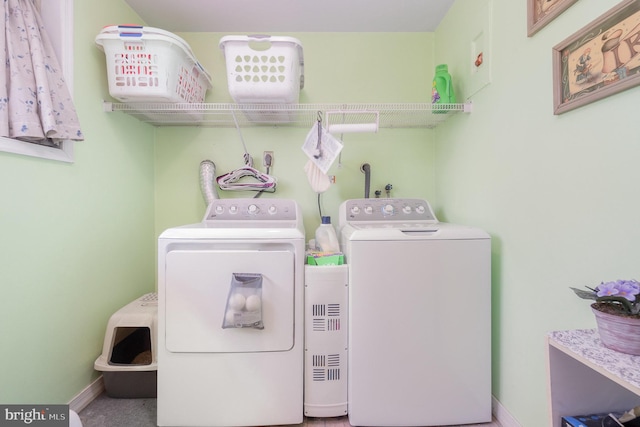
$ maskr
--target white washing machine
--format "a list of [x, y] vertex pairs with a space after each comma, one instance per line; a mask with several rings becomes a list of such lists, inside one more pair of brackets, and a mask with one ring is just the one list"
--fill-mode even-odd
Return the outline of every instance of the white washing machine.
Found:
[[[304, 231], [300, 209], [294, 201], [279, 199], [218, 199], [211, 203], [202, 223], [168, 229], [159, 236], [158, 311], [158, 370], [157, 421], [159, 426], [241, 426], [298, 424], [303, 421], [303, 329]], [[238, 300], [236, 293], [244, 294]]]
[[490, 236], [482, 230], [438, 222], [429, 204], [422, 199], [358, 199], [345, 201], [340, 207], [341, 245], [349, 268], [348, 361], [348, 399], [350, 424], [356, 426], [434, 426], [489, 422], [491, 418], [491, 337]]

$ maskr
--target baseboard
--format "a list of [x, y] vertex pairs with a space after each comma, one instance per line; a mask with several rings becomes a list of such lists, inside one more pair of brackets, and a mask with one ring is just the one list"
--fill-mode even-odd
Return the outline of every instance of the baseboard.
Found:
[[495, 397], [492, 396], [492, 410], [494, 418], [497, 420], [501, 427], [522, 427], [518, 422]]
[[84, 389], [69, 402], [69, 408], [74, 411], [78, 413], [88, 405], [95, 399], [104, 392], [105, 389], [102, 375], [101, 375]]
[[[105, 389], [102, 374], [77, 395], [69, 402], [69, 408], [78, 413], [104, 392]], [[492, 409], [493, 417], [500, 423], [501, 427], [522, 427], [517, 421], [496, 398], [492, 395]]]

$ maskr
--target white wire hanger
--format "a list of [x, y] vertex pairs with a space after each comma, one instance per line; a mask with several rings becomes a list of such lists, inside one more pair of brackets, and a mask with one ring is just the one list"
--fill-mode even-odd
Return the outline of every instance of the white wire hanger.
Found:
[[[244, 166], [222, 175], [217, 178], [217, 182], [221, 190], [234, 191], [254, 191], [275, 192], [276, 182], [275, 178], [252, 167], [250, 163], [249, 163]], [[250, 177], [256, 180], [240, 182], [241, 178]]]
[[[244, 150], [243, 158], [246, 165], [223, 175], [219, 176], [216, 180], [221, 190], [232, 191], [248, 191], [275, 192], [277, 182], [275, 178], [254, 168], [252, 158], [248, 152], [237, 121], [235, 116], [232, 112], [237, 131], [238, 131]], [[241, 182], [242, 178], [254, 178], [251, 180], [245, 180]]]

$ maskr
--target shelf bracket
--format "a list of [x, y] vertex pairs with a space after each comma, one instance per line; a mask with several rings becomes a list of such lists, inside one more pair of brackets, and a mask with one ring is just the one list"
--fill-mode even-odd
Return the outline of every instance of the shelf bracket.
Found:
[[103, 111], [106, 112], [112, 112], [114, 111], [112, 102], [104, 101], [103, 99]]

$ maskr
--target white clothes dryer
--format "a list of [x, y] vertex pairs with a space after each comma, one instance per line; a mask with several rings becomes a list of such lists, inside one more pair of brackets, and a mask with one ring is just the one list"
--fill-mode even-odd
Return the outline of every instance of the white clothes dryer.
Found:
[[203, 222], [169, 229], [159, 235], [158, 248], [158, 371], [157, 422], [159, 426], [242, 426], [300, 424], [303, 420], [303, 331], [304, 229], [300, 210], [295, 201], [279, 199], [217, 199], [210, 204]]
[[341, 242], [349, 273], [348, 338], [348, 387], [349, 423], [354, 426], [435, 426], [491, 422], [491, 332], [490, 236], [482, 230], [438, 222], [429, 204], [422, 199], [358, 199], [345, 201], [340, 207]]

